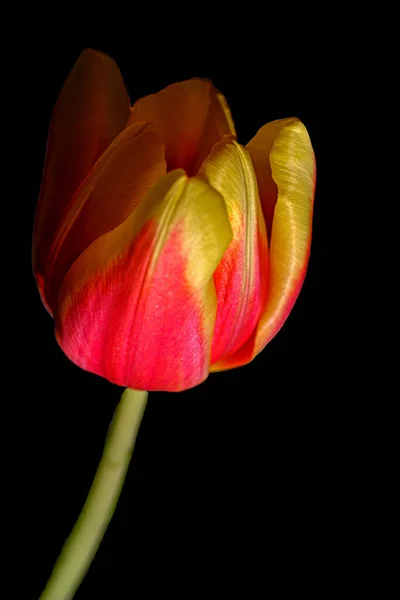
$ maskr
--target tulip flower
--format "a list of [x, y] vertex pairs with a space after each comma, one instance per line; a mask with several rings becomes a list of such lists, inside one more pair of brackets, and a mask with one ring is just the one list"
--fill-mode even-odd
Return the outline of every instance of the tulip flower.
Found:
[[207, 80], [193, 79], [170, 85], [158, 93], [139, 99], [132, 107], [119, 69], [112, 59], [99, 51], [87, 50], [80, 55], [58, 99], [51, 122], [44, 172], [35, 221], [33, 244], [34, 272], [43, 302], [55, 321], [56, 339], [72, 362], [117, 384], [140, 390], [180, 391], [200, 384], [210, 372], [238, 367], [251, 361], [279, 331], [293, 306], [305, 276], [310, 248], [315, 177], [315, 158], [306, 128], [296, 117], [265, 124], [245, 147], [237, 143], [233, 121], [225, 98]]
[[209, 81], [199, 78], [172, 84], [159, 92], [140, 99], [132, 107], [118, 67], [110, 57], [96, 50], [83, 51], [67, 80], [55, 106], [49, 134], [45, 165], [33, 233], [33, 269], [43, 303], [54, 319], [56, 339], [67, 356], [80, 367], [126, 388], [111, 424], [103, 456], [82, 513], [62, 551], [40, 600], [66, 600], [72, 598], [91, 562], [115, 508], [147, 400], [147, 390], [181, 391], [200, 384], [209, 373], [238, 367], [250, 362], [281, 329], [298, 295], [306, 273], [310, 249], [316, 162], [307, 130], [296, 117], [264, 124], [245, 147], [237, 141], [233, 120], [225, 98]]

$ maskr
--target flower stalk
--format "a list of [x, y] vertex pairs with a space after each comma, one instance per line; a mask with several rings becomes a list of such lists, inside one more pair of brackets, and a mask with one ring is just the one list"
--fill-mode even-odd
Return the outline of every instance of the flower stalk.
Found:
[[114, 414], [107, 437], [102, 457], [83, 509], [70, 535], [64, 545], [47, 584], [39, 600], [68, 600], [72, 598], [85, 576], [98, 549], [108, 525], [112, 517], [118, 500], [133, 451], [136, 439], [147, 401], [148, 393], [144, 391], [138, 391], [127, 388], [123, 393]]

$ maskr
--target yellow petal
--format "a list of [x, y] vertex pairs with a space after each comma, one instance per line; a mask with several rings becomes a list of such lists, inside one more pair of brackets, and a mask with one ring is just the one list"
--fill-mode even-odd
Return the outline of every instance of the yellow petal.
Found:
[[316, 172], [314, 154], [308, 133], [305, 127], [299, 120], [293, 118], [274, 122], [264, 126], [248, 144], [247, 148], [252, 158], [257, 179], [262, 206], [268, 225], [271, 229], [270, 254], [270, 280], [267, 301], [257, 329], [255, 345], [255, 354], [261, 351], [280, 329], [288, 316], [299, 293], [306, 273], [310, 249]]
[[212, 371], [231, 368], [249, 360], [253, 349], [250, 343], [246, 345], [247, 354], [241, 351], [239, 356], [237, 352], [253, 334], [265, 302], [268, 278], [268, 245], [266, 237], [265, 226], [257, 190], [257, 184], [250, 156], [245, 148], [239, 145], [235, 140], [217, 143], [212, 152], [204, 162], [198, 176], [202, 177], [224, 197], [233, 234], [233, 239], [216, 270], [214, 278], [218, 300], [217, 314], [214, 335], [212, 357]]

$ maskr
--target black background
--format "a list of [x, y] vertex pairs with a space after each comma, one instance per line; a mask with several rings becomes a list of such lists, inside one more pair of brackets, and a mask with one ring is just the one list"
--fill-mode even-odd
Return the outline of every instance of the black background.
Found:
[[172, 82], [196, 76], [208, 77], [224, 94], [230, 106], [240, 142], [245, 144], [265, 122], [295, 115], [306, 124], [317, 158], [317, 179], [313, 239], [307, 277], [297, 303], [280, 333], [250, 365], [228, 372], [211, 375], [201, 386], [179, 394], [151, 393], [123, 491], [114, 516], [95, 559], [75, 598], [146, 598], [162, 594], [204, 595], [230, 595], [232, 590], [249, 599], [278, 586], [283, 594], [289, 585], [308, 590], [318, 585], [314, 575], [327, 567], [323, 549], [337, 521], [335, 480], [341, 441], [335, 430], [340, 410], [333, 394], [338, 352], [330, 325], [333, 308], [331, 296], [332, 275], [324, 269], [325, 240], [331, 228], [335, 201], [324, 178], [326, 157], [322, 149], [325, 86], [313, 63], [317, 50], [295, 44], [275, 52], [267, 36], [256, 40], [250, 36], [239, 43], [229, 32], [190, 35], [172, 47], [167, 33], [157, 45], [152, 37], [121, 39], [116, 31], [111, 35], [70, 36], [69, 41], [36, 39], [24, 47], [18, 73], [24, 90], [24, 108], [20, 114], [23, 144], [18, 148], [24, 164], [20, 184], [24, 186], [24, 207], [15, 206], [20, 219], [17, 293], [24, 306], [17, 319], [17, 337], [11, 349], [18, 362], [15, 393], [22, 427], [16, 470], [21, 493], [19, 561], [23, 563], [26, 576], [15, 581], [15, 597], [37, 598], [82, 506], [100, 458], [107, 429], [122, 389], [79, 369], [65, 358], [54, 338], [52, 320], [42, 306], [31, 271], [30, 243], [35, 206], [37, 200], [51, 112], [63, 83], [80, 52], [90, 46], [110, 54], [119, 65], [133, 103], [138, 98], [157, 91]]

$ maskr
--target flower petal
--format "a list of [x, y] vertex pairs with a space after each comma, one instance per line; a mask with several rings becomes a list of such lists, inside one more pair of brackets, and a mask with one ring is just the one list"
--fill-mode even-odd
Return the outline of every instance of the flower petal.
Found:
[[[233, 240], [213, 275], [218, 299], [217, 313], [212, 351], [212, 372], [238, 366], [236, 352], [253, 334], [266, 299], [268, 276], [268, 246], [264, 222], [257, 190], [257, 184], [250, 156], [245, 148], [232, 140], [216, 144], [211, 154], [204, 162], [199, 172], [199, 177], [204, 177], [214, 189], [221, 193], [225, 201], [233, 234]], [[246, 354], [240, 353], [240, 362], [245, 360], [245, 354], [250, 359], [253, 348], [249, 343]]]
[[48, 139], [45, 164], [39, 200], [35, 220], [33, 243], [33, 264], [40, 289], [42, 286], [47, 256], [62, 215], [72, 196], [97, 159], [126, 125], [129, 115], [129, 99], [119, 69], [113, 60], [103, 53], [92, 50], [85, 50], [79, 57], [64, 85], [54, 109]]
[[229, 134], [236, 135], [231, 115], [225, 99], [222, 94], [215, 89], [210, 81], [203, 79], [195, 78], [170, 85], [158, 93], [150, 95], [137, 101], [131, 111], [129, 123], [140, 121], [151, 122], [156, 133], [161, 137], [165, 144], [168, 169], [183, 168], [189, 176], [196, 174], [202, 163], [216, 142], [220, 141], [224, 135]]
[[299, 293], [306, 274], [311, 242], [313, 206], [316, 174], [315, 159], [309, 136], [305, 127], [298, 119], [292, 118], [278, 121], [265, 125], [247, 145], [256, 173], [261, 201], [268, 228], [272, 229], [270, 245], [270, 280], [267, 301], [258, 326], [255, 343], [255, 355], [261, 351], [280, 329], [288, 316]]
[[56, 316], [56, 335], [61, 348], [71, 360], [86, 370], [100, 375], [117, 384], [136, 389], [178, 391], [195, 386], [208, 376], [212, 338], [216, 309], [216, 296], [212, 275], [233, 236], [223, 200], [217, 192], [198, 178], [188, 179], [181, 169], [166, 175], [150, 191], [135, 213], [115, 229], [99, 238], [84, 252], [67, 273], [60, 291], [59, 306]]
[[90, 244], [102, 235], [112, 230], [126, 220], [130, 214], [134, 212], [154, 183], [166, 174], [166, 167], [163, 144], [156, 134], [149, 130], [146, 124], [136, 123], [123, 131], [111, 144], [99, 159], [74, 196], [70, 209], [65, 214], [49, 253], [46, 265], [44, 295], [51, 310], [56, 306], [59, 290], [65, 275], [73, 263]]

